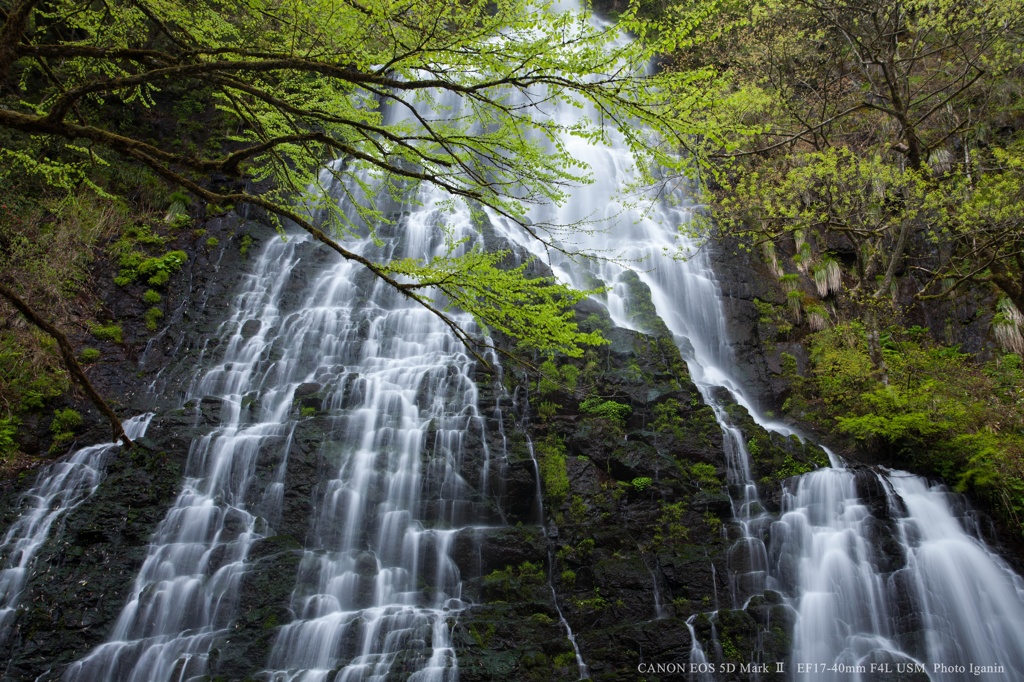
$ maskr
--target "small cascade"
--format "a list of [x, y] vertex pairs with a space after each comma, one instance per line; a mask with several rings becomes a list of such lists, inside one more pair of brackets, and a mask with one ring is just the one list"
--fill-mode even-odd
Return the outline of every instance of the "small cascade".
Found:
[[[120, 445], [120, 441], [81, 448], [62, 460], [46, 466], [38, 475], [35, 483], [22, 497], [19, 504], [23, 509], [0, 543], [0, 643], [1, 647], [10, 634], [20, 600], [36, 554], [49, 537], [54, 523], [93, 494], [103, 477], [103, 471], [109, 457]], [[125, 434], [132, 440], [143, 437], [153, 417], [153, 412], [127, 419], [123, 424]]]
[[[564, 616], [558, 604], [557, 595], [554, 586], [554, 582], [549, 570], [549, 586], [551, 590], [552, 600], [558, 616], [560, 623], [566, 632], [566, 636], [573, 648], [574, 653], [579, 675], [579, 680], [585, 680], [589, 678], [589, 669], [583, 657], [575, 636], [570, 625]], [[549, 566], [553, 565], [552, 561], [553, 557], [549, 556]]]
[[658, 579], [654, 569], [647, 566], [648, 570], [651, 576], [652, 582], [652, 595], [654, 603], [655, 613], [655, 619], [660, 620], [669, 617], [670, 613], [664, 604]]
[[699, 682], [709, 682], [713, 680], [712, 669], [706, 656], [703, 648], [695, 632], [694, 623], [697, 617], [697, 613], [688, 617], [686, 621], [686, 625], [691, 639], [691, 645], [689, 653], [689, 663], [694, 672], [690, 674], [689, 679]]
[[533, 466], [535, 485], [536, 512], [544, 537], [548, 540], [547, 563], [548, 568], [547, 575], [548, 587], [551, 593], [552, 602], [567, 638], [573, 647], [580, 680], [589, 679], [589, 669], [583, 657], [570, 624], [564, 615], [559, 605], [554, 576], [555, 558], [553, 554], [546, 524], [546, 519], [542, 489], [540, 466], [537, 460], [532, 440], [527, 437], [527, 445], [530, 458]]
[[[852, 665], [875, 652], [889, 652], [898, 650], [890, 624], [888, 580], [875, 569], [880, 562], [870, 535], [875, 520], [858, 496], [853, 473], [845, 469], [823, 469], [804, 476], [795, 482], [795, 490], [784, 498], [784, 512], [772, 529], [772, 564], [785, 592], [799, 596], [795, 604], [798, 614], [794, 634], [793, 660], [803, 662], [836, 662], [842, 665]], [[815, 674], [821, 679], [847, 678], [846, 672], [818, 670]]]
[[[461, 575], [450, 554], [457, 534], [486, 518], [462, 470], [467, 440], [484, 440], [484, 421], [478, 409], [478, 388], [471, 375], [475, 364], [438, 317], [384, 285], [375, 282], [369, 295], [358, 296], [352, 288], [359, 266], [337, 266], [313, 298], [336, 319], [331, 345], [320, 349], [321, 363], [338, 368], [324, 393], [324, 405], [330, 413], [329, 440], [323, 444], [324, 458], [335, 465], [318, 491], [309, 535], [291, 605], [296, 619], [282, 628], [274, 644], [266, 674], [274, 681], [355, 680], [382, 679], [390, 673], [411, 680], [456, 680], [458, 671], [448, 621], [463, 607]], [[447, 247], [434, 227], [440, 210], [427, 194], [399, 227], [405, 237], [389, 245], [395, 257], [439, 255]], [[299, 316], [320, 314], [308, 309]]]
[[[66, 670], [65, 681], [122, 680], [154, 682], [196, 677], [205, 673], [211, 646], [231, 623], [249, 549], [267, 530], [267, 519], [274, 518], [278, 510], [290, 435], [293, 392], [302, 379], [299, 358], [305, 335], [318, 336], [316, 329], [291, 330], [292, 335], [270, 333], [279, 326], [281, 294], [298, 257], [295, 239], [287, 243], [276, 239], [260, 256], [252, 274], [244, 276], [235, 313], [223, 324], [221, 337], [227, 340], [223, 362], [195, 381], [188, 397], [194, 403], [220, 407], [220, 425], [191, 444], [182, 491], [157, 529], [142, 567], [108, 640]], [[255, 471], [260, 456], [279, 462], [271, 481], [261, 481]], [[276, 362], [269, 361], [272, 351], [281, 356]]]
[[[913, 597], [911, 603], [923, 622], [923, 657], [933, 664], [930, 670], [934, 679], [947, 680], [962, 679], [961, 669], [977, 675], [975, 670], [998, 666], [1008, 679], [1024, 679], [1024, 581], [974, 535], [965, 532], [963, 519], [959, 517], [950, 503], [953, 495], [940, 486], [929, 486], [921, 478], [898, 472], [890, 472], [887, 477], [894, 494], [889, 500], [899, 519], [900, 539], [907, 556], [907, 565], [893, 574], [892, 582], [905, 585]], [[941, 663], [946, 669], [935, 670], [934, 663]], [[906, 514], [897, 514], [902, 507]]]

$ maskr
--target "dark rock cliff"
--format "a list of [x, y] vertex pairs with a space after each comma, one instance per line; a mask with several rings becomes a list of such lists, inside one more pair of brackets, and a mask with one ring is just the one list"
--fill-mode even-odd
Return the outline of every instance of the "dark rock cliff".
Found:
[[[482, 468], [484, 451], [505, 452], [501, 484], [480, 515], [493, 528], [463, 530], [455, 541], [454, 557], [463, 580], [463, 599], [473, 606], [450, 617], [462, 680], [575, 680], [581, 674], [567, 624], [593, 680], [637, 679], [648, 664], [688, 664], [695, 633], [711, 662], [736, 664], [722, 679], [749, 679], [742, 667], [787, 661], [793, 613], [775, 591], [749, 597], [727, 579], [743, 558], [728, 491], [722, 428], [690, 379], [680, 353], [668, 336], [615, 329], [598, 305], [580, 307], [587, 326], [604, 330], [610, 342], [577, 360], [562, 359], [543, 370], [557, 373], [554, 382], [512, 367], [502, 376], [479, 369], [480, 411], [487, 416], [487, 431], [467, 451], [466, 471]], [[64, 668], [108, 637], [145, 554], [147, 541], [176, 495], [193, 439], [209, 431], [218, 420], [217, 400], [184, 401], [189, 384], [217, 354], [218, 344], [235, 330], [221, 329], [247, 261], [238, 246], [243, 232], [258, 240], [277, 238], [271, 229], [234, 218], [208, 220], [205, 234], [219, 239], [216, 249], [183, 240], [191, 260], [168, 290], [166, 325], [155, 333], [144, 332], [138, 296], [109, 284], [100, 293], [111, 318], [125, 321], [125, 344], [103, 346], [105, 361], [91, 369], [92, 378], [123, 415], [156, 412], [142, 451], [113, 453], [98, 491], [61, 519], [37, 557], [12, 634], [1, 653], [0, 680], [59, 679]], [[265, 666], [276, 632], [292, 618], [289, 605], [323, 459], [324, 419], [316, 416], [298, 422], [290, 452], [282, 518], [269, 520], [274, 532], [253, 547], [234, 625], [211, 654], [212, 679], [249, 680]], [[782, 343], [765, 353], [754, 301], [778, 297], [753, 260], [721, 256], [719, 266], [743, 379], [771, 406], [785, 393], [777, 358]], [[763, 431], [740, 406], [730, 405], [729, 419], [751, 445], [754, 475], [765, 508], [777, 512], [784, 479], [823, 464], [821, 450]], [[30, 475], [2, 488], [3, 528], [13, 520]], [[93, 414], [94, 427], [82, 440], [104, 441], [105, 428]], [[309, 385], [296, 399], [318, 406], [317, 386]], [[880, 526], [888, 522], [888, 511], [879, 507]]]
[[[117, 448], [107, 458], [104, 479], [95, 493], [59, 520], [35, 559], [13, 630], [0, 651], [0, 680], [57, 679], [65, 666], [107, 639], [145, 556], [148, 540], [177, 494], [193, 438], [207, 431], [216, 418], [211, 405], [185, 405], [183, 399], [189, 383], [210, 357], [222, 337], [219, 328], [236, 293], [237, 275], [246, 265], [238, 245], [243, 234], [259, 231], [270, 238], [267, 229], [232, 216], [207, 220], [204, 235], [182, 235], [174, 246], [190, 253], [186, 266], [170, 282], [165, 297], [167, 312], [159, 329], [147, 332], [143, 322], [142, 284], [124, 288], [113, 285], [114, 264], [100, 264], [97, 278], [104, 317], [123, 324], [124, 343], [81, 338], [79, 343], [99, 347], [103, 360], [90, 366], [89, 378], [122, 418], [151, 411], [156, 414], [141, 447], [129, 453]], [[4, 531], [24, 507], [23, 492], [33, 483], [35, 472], [24, 472], [16, 481], [6, 481], [0, 489], [0, 506]], [[76, 403], [88, 426], [75, 442], [77, 446], [109, 440], [109, 427], [87, 402]], [[215, 249], [206, 244], [209, 236], [219, 240]], [[35, 437], [42, 442], [48, 436], [42, 428]]]

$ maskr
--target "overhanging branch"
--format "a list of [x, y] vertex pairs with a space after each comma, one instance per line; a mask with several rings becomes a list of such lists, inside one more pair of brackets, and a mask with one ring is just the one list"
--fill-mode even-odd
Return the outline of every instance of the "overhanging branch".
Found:
[[91, 384], [75, 357], [74, 349], [65, 335], [56, 327], [34, 311], [32, 307], [6, 286], [0, 284], [0, 295], [11, 303], [28, 321], [54, 339], [57, 343], [65, 366], [71, 375], [83, 390], [93, 404], [110, 422], [114, 441], [121, 440], [125, 446], [132, 447], [133, 443], [126, 434], [119, 418]]

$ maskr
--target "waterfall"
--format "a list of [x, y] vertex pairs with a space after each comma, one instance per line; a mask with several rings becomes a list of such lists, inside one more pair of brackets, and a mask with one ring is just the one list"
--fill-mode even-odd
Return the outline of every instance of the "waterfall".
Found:
[[[109, 457], [119, 446], [119, 442], [94, 445], [79, 449], [66, 458], [47, 466], [39, 473], [35, 482], [21, 498], [19, 504], [22, 510], [0, 543], [0, 643], [1, 647], [10, 635], [14, 618], [36, 554], [50, 536], [52, 525], [94, 493], [103, 478], [103, 471]], [[148, 413], [126, 420], [123, 424], [125, 434], [133, 440], [144, 436], [154, 413]]]
[[[977, 530], [950, 505], [952, 495], [941, 487], [929, 486], [921, 478], [898, 472], [890, 472], [885, 479], [890, 486], [890, 506], [907, 509], [902, 515], [897, 512], [901, 543], [907, 553], [907, 564], [893, 575], [893, 583], [905, 583], [923, 622], [925, 659], [933, 664], [930, 671], [936, 679], [962, 679], [962, 670], [982, 667], [1001, 667], [1008, 677], [1024, 677], [1024, 583], [1002, 560], [979, 541]], [[934, 670], [936, 662], [946, 669]], [[964, 528], [976, 531], [969, 535]]]
[[[290, 418], [295, 388], [306, 378], [300, 358], [306, 334], [317, 334], [319, 329], [282, 329], [281, 297], [293, 268], [298, 265], [300, 239], [272, 242], [260, 255], [251, 274], [243, 276], [235, 311], [220, 329], [227, 342], [223, 361], [193, 383], [187, 405], [217, 396], [222, 424], [191, 444], [181, 492], [158, 527], [144, 561], [108, 640], [68, 668], [63, 678], [69, 681], [118, 680], [149, 681], [187, 679], [205, 673], [211, 644], [224, 633], [232, 619], [239, 586], [251, 545], [267, 532], [266, 518], [274, 518], [279, 511], [290, 434], [294, 426]], [[273, 478], [266, 483], [257, 477], [256, 464], [260, 456], [276, 461]]]
[[899, 471], [869, 474], [884, 495], [894, 526], [895, 556], [882, 556], [877, 527], [880, 521], [859, 498], [854, 471], [839, 468], [817, 471], [800, 478], [785, 499], [785, 512], [772, 529], [774, 557], [784, 589], [799, 597], [793, 602], [798, 611], [793, 654], [794, 662], [826, 662], [837, 667], [815, 671], [816, 679], [840, 679], [881, 670], [924, 670], [935, 680], [958, 680], [978, 667], [997, 666], [1010, 679], [1024, 673], [1024, 583], [1001, 559], [983, 545], [969, 519], [951, 503], [954, 496], [940, 486], [929, 486], [923, 479]]
[[[360, 265], [335, 267], [313, 298], [335, 319], [332, 343], [319, 351], [322, 365], [334, 367], [324, 402], [333, 414], [329, 430], [337, 440], [330, 444], [333, 469], [319, 491], [291, 607], [297, 617], [278, 634], [269, 663], [269, 678], [282, 681], [383, 679], [390, 670], [401, 671], [411, 680], [455, 680], [457, 667], [448, 620], [462, 607], [460, 573], [450, 555], [455, 536], [483, 516], [462, 473], [465, 442], [475, 436], [482, 440], [484, 425], [478, 407], [478, 388], [472, 377], [474, 364], [440, 319], [384, 284], [374, 282], [361, 307], [354, 285]], [[442, 218], [439, 197], [425, 189], [414, 209], [400, 221], [404, 236], [388, 245], [392, 257], [441, 255], [447, 247], [435, 227]], [[469, 235], [469, 215], [447, 217]]]
[[[721, 395], [743, 406], [760, 426], [790, 436], [793, 431], [760, 415], [730, 371], [735, 362], [729, 348], [720, 294], [706, 254], [674, 229], [689, 220], [687, 208], [655, 202], [645, 215], [608, 201], [628, 165], [626, 149], [580, 146], [573, 153], [605, 171], [593, 185], [579, 188], [572, 202], [562, 210], [565, 221], [582, 220], [596, 210], [617, 218], [607, 234], [579, 235], [577, 245], [582, 251], [613, 253], [622, 263], [633, 262], [639, 279], [650, 288], [654, 306], [679, 345], [694, 381], [722, 424], [734, 516], [740, 536], [730, 551], [730, 584], [733, 608], [743, 608], [749, 598], [770, 589], [781, 591], [797, 614], [792, 664], [817, 664], [813, 679], [869, 679], [880, 671], [924, 670], [935, 679], [959, 679], [973, 667], [992, 666], [1012, 677], [1024, 677], [1024, 595], [1021, 579], [975, 537], [969, 536], [945, 499], [949, 494], [901, 471], [881, 475], [898, 515], [902, 566], [888, 566], [880, 562], [873, 549], [875, 523], [853, 485], [854, 473], [841, 467], [812, 472], [795, 481], [780, 519], [762, 509], [742, 433], [730, 424]], [[578, 286], [592, 286], [594, 275], [610, 286], [607, 307], [616, 325], [651, 332], [626, 312], [623, 286], [628, 268], [607, 260], [582, 267], [572, 260], [555, 256], [551, 265], [558, 275]], [[693, 663], [705, 663], [704, 649], [695, 644], [690, 656]], [[665, 254], [689, 247], [689, 258], [680, 261]], [[898, 602], [912, 610], [901, 619], [892, 611]], [[794, 679], [803, 679], [813, 671], [791, 669]], [[519, 242], [540, 257], [546, 255], [526, 240]], [[919, 622], [924, 642], [910, 641]], [[504, 233], [513, 240], [517, 232], [510, 227]]]
[[[1024, 582], [965, 528], [948, 501], [949, 493], [905, 472], [878, 473], [898, 530], [896, 556], [881, 560], [874, 546], [881, 521], [869, 513], [854, 484], [855, 475], [828, 452], [833, 467], [801, 476], [786, 493], [781, 518], [766, 513], [760, 502], [742, 432], [730, 423], [726, 403], [738, 403], [762, 427], [789, 437], [795, 431], [760, 414], [733, 373], [735, 362], [725, 327], [725, 310], [707, 251], [686, 235], [695, 206], [683, 190], [675, 196], [623, 197], [618, 190], [634, 179], [628, 149], [612, 134], [610, 143], [600, 147], [572, 138], [563, 141], [575, 157], [596, 170], [594, 183], [576, 188], [570, 201], [559, 207], [540, 207], [530, 216], [535, 223], [575, 224], [596, 223], [595, 230], [575, 234], [565, 248], [612, 258], [587, 261], [548, 251], [510, 224], [492, 216], [504, 236], [550, 264], [557, 277], [580, 288], [593, 288], [595, 277], [609, 288], [605, 304], [616, 325], [644, 332], [657, 332], [646, 319], [630, 313], [630, 280], [635, 277], [648, 286], [656, 312], [672, 334], [706, 403], [712, 407], [722, 428], [733, 514], [739, 537], [729, 551], [729, 584], [733, 608], [743, 608], [751, 597], [769, 590], [780, 591], [796, 614], [791, 673], [795, 679], [871, 679], [872, 673], [923, 670], [934, 679], [959, 679], [985, 665], [1012, 678], [1024, 678]], [[582, 116], [598, 116], [593, 110], [562, 107], [549, 114], [569, 125]], [[694, 642], [690, 662], [706, 663], [704, 648]], [[817, 670], [798, 669], [799, 664], [818, 665]]]
[[[297, 429], [316, 429], [321, 478], [310, 492], [309, 519], [285, 621], [275, 624], [268, 658], [251, 662], [257, 678], [277, 682], [393, 680], [456, 682], [460, 673], [452, 629], [468, 603], [453, 548], [504, 521], [493, 500], [491, 467], [505, 454], [489, 452], [476, 363], [441, 321], [355, 264], [328, 256], [303, 233], [266, 243], [239, 285], [233, 312], [220, 328], [223, 350], [215, 365], [196, 375], [185, 398], [204, 434], [192, 442], [180, 493], [158, 527], [110, 636], [64, 672], [66, 682], [198, 680], [216, 674], [212, 652], [230, 636], [254, 547], [279, 532]], [[760, 501], [743, 432], [730, 421], [728, 405], [737, 402], [763, 427], [788, 435], [793, 431], [760, 415], [735, 376], [720, 290], [707, 253], [680, 231], [696, 209], [683, 188], [673, 196], [618, 193], [636, 177], [628, 149], [613, 133], [602, 147], [568, 136], [561, 142], [595, 173], [593, 183], [575, 188], [568, 203], [532, 208], [533, 224], [592, 225], [593, 230], [561, 235], [563, 248], [606, 257], [583, 261], [549, 250], [500, 215], [484, 211], [496, 234], [549, 264], [557, 277], [580, 288], [592, 289], [595, 278], [609, 286], [603, 301], [615, 325], [660, 334], [633, 306], [637, 281], [649, 289], [654, 308], [688, 364], [690, 376], [722, 426], [734, 527], [724, 596], [714, 609], [743, 609], [753, 596], [776, 591], [796, 615], [791, 672], [795, 679], [810, 679], [796, 664], [821, 664], [812, 679], [869, 679], [869, 666], [919, 666], [935, 679], [961, 679], [960, 667], [993, 665], [1024, 679], [1024, 582], [977, 538], [946, 491], [902, 472], [870, 473], [886, 508], [868, 507], [861, 474], [837, 464], [788, 482], [780, 517], [767, 512]], [[425, 185], [402, 203], [382, 196], [378, 207], [391, 221], [345, 240], [348, 250], [376, 261], [457, 254], [478, 244], [481, 225], [466, 207], [456, 211], [439, 190]], [[95, 489], [109, 445], [83, 449], [39, 478], [22, 517], [4, 541], [0, 619], [9, 617], [24, 587], [27, 567], [55, 520]], [[698, 641], [691, 615], [689, 661], [710, 672], [722, 646]], [[596, 111], [553, 104], [544, 113], [569, 126]], [[333, 186], [332, 194], [358, 225], [351, 201], [359, 188]], [[875, 541], [886, 528], [894, 540], [883, 555]], [[587, 674], [586, 655], [572, 638], [581, 677]], [[656, 615], [662, 615], [657, 575], [651, 570]], [[441, 102], [447, 116], [459, 117], [458, 99]], [[219, 410], [215, 426], [202, 426], [203, 412]], [[462, 315], [456, 321], [472, 332], [472, 320]], [[471, 447], [481, 454], [467, 467]]]
[[[319, 268], [317, 247], [302, 233], [269, 242], [240, 287], [235, 311], [220, 332], [227, 342], [222, 361], [192, 383], [186, 403], [220, 404], [220, 425], [192, 443], [182, 492], [160, 525], [110, 639], [68, 668], [66, 681], [194, 679], [208, 673], [212, 648], [228, 636], [252, 546], [276, 532], [297, 423], [315, 419], [324, 436], [318, 449], [326, 472], [314, 491], [308, 533], [290, 605], [294, 619], [279, 630], [262, 678], [283, 681], [382, 679], [390, 673], [412, 680], [456, 680], [458, 671], [450, 632], [455, 614], [463, 608], [461, 575], [451, 555], [457, 535], [494, 521], [487, 505], [489, 457], [474, 377], [475, 363], [440, 318], [371, 276], [361, 265], [329, 259]], [[452, 215], [439, 192], [426, 186], [419, 196], [391, 207], [395, 222], [345, 243], [350, 249], [372, 259], [425, 258], [448, 253], [453, 241], [476, 235], [468, 210]], [[481, 469], [464, 476], [463, 459], [470, 440], [484, 451]], [[343, 206], [352, 189], [334, 187], [334, 195]], [[313, 269], [305, 287], [294, 275]], [[474, 329], [471, 318], [456, 318], [466, 330]]]

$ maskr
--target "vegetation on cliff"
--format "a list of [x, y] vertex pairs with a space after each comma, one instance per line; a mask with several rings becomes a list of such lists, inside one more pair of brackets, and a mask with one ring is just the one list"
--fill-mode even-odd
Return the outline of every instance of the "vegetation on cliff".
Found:
[[[580, 226], [528, 224], [526, 213], [531, 205], [565, 200], [567, 187], [587, 181], [592, 172], [571, 155], [563, 137], [600, 142], [614, 129], [627, 141], [641, 175], [685, 164], [674, 152], [695, 129], [686, 115], [702, 105], [709, 72], [699, 69], [644, 75], [651, 56], [692, 35], [692, 26], [649, 23], [626, 11], [619, 23], [644, 39], [621, 41], [617, 29], [590, 22], [588, 12], [562, 11], [550, 5], [510, 0], [453, 4], [421, 0], [396, 3], [220, 3], [104, 4], [82, 8], [81, 3], [20, 0], [6, 10], [0, 41], [0, 129], [4, 138], [2, 179], [24, 174], [71, 192], [84, 185], [103, 197], [118, 194], [95, 174], [98, 168], [121, 163], [139, 167], [215, 206], [248, 204], [267, 211], [274, 220], [296, 224], [345, 258], [359, 262], [379, 278], [439, 314], [468, 345], [479, 344], [434, 304], [428, 292], [439, 291], [485, 323], [508, 329], [520, 301], [532, 306], [531, 317], [551, 324], [510, 326], [542, 349], [575, 352], [588, 341], [564, 314], [574, 297], [536, 287], [511, 285], [522, 272], [485, 276], [481, 254], [462, 254], [454, 242], [448, 259], [397, 266], [372, 260], [344, 245], [347, 237], [391, 220], [380, 200], [415, 201], [418, 183], [441, 187], [450, 198], [440, 212], [486, 210], [516, 222], [553, 249], [557, 235]], [[173, 133], [156, 138], [132, 124], [133, 114], [158, 104], [174, 108]], [[595, 120], [567, 123], [542, 114], [545, 103], [585, 103], [601, 115]], [[168, 141], [203, 113], [219, 134], [198, 144], [182, 146]], [[336, 178], [347, 193], [340, 202], [324, 190]], [[244, 181], [267, 181], [256, 191]]]
[[923, 327], [890, 327], [881, 337], [882, 352], [888, 369], [886, 383], [873, 370], [862, 323], [849, 321], [815, 334], [809, 339], [812, 367], [807, 377], [794, 374], [795, 361], [790, 355], [788, 371], [795, 387], [784, 408], [790, 415], [828, 427], [852, 449], [870, 449], [881, 462], [941, 476], [959, 491], [970, 491], [990, 503], [1000, 515], [1018, 525], [1024, 520], [1024, 414], [1021, 407], [1024, 378], [1020, 355], [1007, 354], [982, 363], [954, 348], [935, 343]]
[[[158, 213], [171, 228], [187, 228], [192, 218], [241, 205], [255, 206], [279, 226], [292, 223], [443, 318], [469, 347], [481, 342], [456, 324], [444, 305], [469, 311], [481, 326], [512, 334], [534, 349], [577, 355], [599, 337], [579, 331], [568, 310], [583, 295], [548, 279], [530, 280], [523, 269], [495, 268], [497, 257], [470, 250], [453, 238], [448, 257], [417, 262], [375, 262], [346, 245], [347, 238], [393, 220], [386, 206], [415, 200], [419, 183], [437, 186], [450, 195], [438, 215], [468, 210], [483, 222], [485, 212], [513, 221], [552, 248], [560, 249], [558, 238], [581, 225], [530, 224], [525, 215], [532, 205], [564, 200], [568, 186], [587, 181], [593, 172], [573, 157], [563, 139], [601, 141], [614, 130], [627, 141], [641, 176], [649, 179], [655, 168], [682, 168], [688, 161], [675, 153], [697, 129], [695, 111], [705, 107], [713, 72], [702, 68], [645, 73], [650, 57], [696, 37], [693, 24], [643, 20], [630, 9], [618, 21], [641, 39], [623, 42], [617, 29], [591, 22], [588, 14], [520, 0], [447, 3], [422, 0], [346, 3], [316, 0], [297, 3], [103, 3], [84, 6], [74, 1], [11, 0], [2, 4], [0, 26], [0, 197], [5, 205], [0, 232], [4, 246], [32, 239], [25, 220], [60, 223], [54, 203], [70, 198], [122, 217], [72, 252], [90, 258], [98, 244], [119, 262], [118, 285], [142, 279], [159, 288], [181, 264], [174, 252], [123, 247], [126, 229], [133, 244], [145, 242]], [[40, 321], [67, 322], [4, 267], [4, 313], [13, 305], [39, 311]], [[591, 122], [566, 123], [543, 114], [545, 104], [570, 101], [600, 112]], [[85, 375], [72, 356], [63, 363], [88, 392]], [[156, 330], [163, 312], [154, 300], [144, 323]], [[336, 179], [347, 193], [340, 203], [323, 190]], [[14, 429], [17, 409], [5, 408], [2, 434]], [[26, 333], [18, 332], [17, 347], [38, 346]], [[198, 207], [174, 188], [184, 189], [203, 202]], [[434, 292], [443, 293], [446, 305], [435, 304]]]
[[[705, 189], [712, 216], [705, 226], [754, 250], [777, 279], [782, 301], [761, 304], [761, 314], [778, 333], [764, 342], [803, 341], [809, 351], [810, 371], [802, 378], [790, 366], [795, 392], [785, 407], [787, 415], [835, 434], [851, 453], [884, 450], [883, 462], [941, 476], [992, 501], [996, 512], [1016, 525], [1024, 505], [1024, 398], [1013, 385], [1024, 346], [1024, 111], [1021, 107], [1024, 73], [1019, 57], [1024, 43], [1024, 14], [1017, 5], [1000, 0], [902, 0], [898, 2], [834, 0], [761, 0], [753, 3], [723, 3], [711, 21], [721, 32], [708, 48], [677, 52], [675, 65], [713, 64], [727, 84], [720, 111], [725, 130], [757, 130], [753, 136], [726, 133], [739, 147], [718, 153]], [[967, 340], [975, 357], [958, 350]]]

